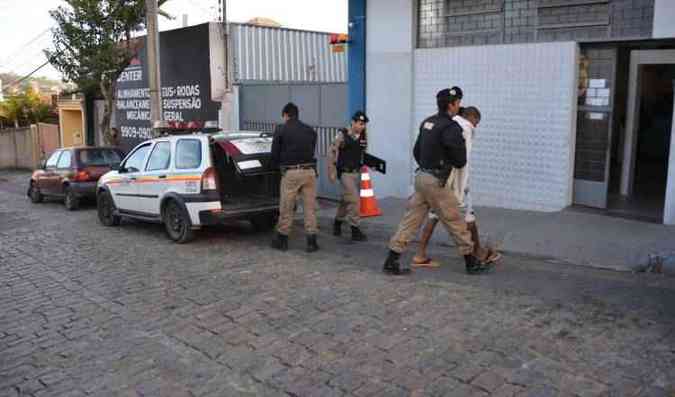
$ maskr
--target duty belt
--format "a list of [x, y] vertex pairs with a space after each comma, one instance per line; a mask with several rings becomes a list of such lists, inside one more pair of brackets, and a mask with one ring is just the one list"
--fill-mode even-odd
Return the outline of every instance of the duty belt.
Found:
[[282, 171], [293, 170], [314, 169], [316, 168], [316, 164], [310, 163], [304, 163], [306, 164], [289, 165], [285, 166], [281, 166]]
[[435, 178], [438, 182], [440, 187], [445, 187], [448, 178], [450, 174], [451, 169], [439, 169], [441, 168], [434, 169], [420, 168], [416, 171], [424, 173]]
[[435, 176], [436, 176], [441, 173], [445, 171], [444, 170], [439, 168], [430, 169], [428, 168], [421, 168], [421, 167], [416, 170], [419, 172], [423, 172], [430, 175]]

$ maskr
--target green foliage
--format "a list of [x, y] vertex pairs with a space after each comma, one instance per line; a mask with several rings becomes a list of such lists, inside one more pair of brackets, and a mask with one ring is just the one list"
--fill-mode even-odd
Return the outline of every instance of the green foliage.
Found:
[[112, 82], [127, 65], [134, 54], [133, 47], [132, 34], [141, 29], [144, 16], [145, 1], [137, 0], [67, 0], [66, 5], [58, 7], [50, 12], [57, 25], [52, 31], [54, 49], [45, 52], [51, 64], [69, 81], [76, 83], [83, 92], [97, 92], [101, 87], [102, 81], [111, 86]]
[[[64, 79], [75, 83], [83, 93], [101, 94], [105, 100], [103, 117], [101, 123], [105, 140], [110, 144], [114, 143], [110, 129], [110, 122], [113, 105], [113, 92], [115, 80], [128, 64], [134, 55], [137, 41], [133, 39], [133, 34], [143, 29], [146, 5], [144, 0], [65, 0], [66, 5], [58, 7], [49, 13], [58, 25], [52, 30], [54, 50], [44, 51], [51, 64], [63, 75]], [[159, 0], [160, 5], [167, 0]]]
[[24, 92], [20, 94], [7, 97], [5, 101], [0, 103], [0, 118], [4, 119], [3, 125], [18, 127], [54, 119], [54, 109], [48, 104], [41, 101], [39, 94], [29, 88]]

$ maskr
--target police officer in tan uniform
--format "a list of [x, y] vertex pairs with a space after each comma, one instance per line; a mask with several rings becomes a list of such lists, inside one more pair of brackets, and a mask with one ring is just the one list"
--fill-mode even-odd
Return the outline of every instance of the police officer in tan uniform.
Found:
[[364, 241], [368, 240], [359, 227], [360, 223], [359, 185], [360, 181], [360, 169], [363, 164], [364, 153], [367, 147], [366, 126], [369, 120], [364, 111], [358, 111], [353, 115], [350, 128], [340, 130], [340, 134], [331, 145], [329, 152], [329, 177], [334, 184], [339, 178], [342, 189], [342, 197], [338, 207], [334, 223], [333, 234], [339, 237], [342, 233], [342, 223], [347, 221], [351, 229], [351, 241]]
[[413, 152], [414, 157], [419, 166], [415, 178], [415, 192], [409, 199], [406, 212], [395, 235], [390, 240], [388, 256], [384, 264], [383, 271], [388, 274], [399, 275], [411, 273], [409, 268], [401, 268], [399, 259], [409, 243], [416, 236], [422, 222], [427, 218], [429, 210], [433, 210], [447, 230], [454, 238], [460, 254], [464, 256], [467, 273], [472, 274], [484, 273], [490, 270], [490, 265], [483, 263], [473, 255], [474, 247], [470, 233], [459, 209], [457, 198], [445, 185], [453, 168], [461, 168], [467, 163], [467, 155], [465, 141], [462, 135], [462, 127], [451, 118], [459, 111], [463, 94], [459, 86], [439, 91], [436, 96], [438, 113], [429, 117], [422, 122]]
[[272, 146], [272, 166], [280, 168], [282, 175], [280, 191], [279, 221], [277, 227], [277, 233], [271, 247], [284, 251], [288, 249], [288, 237], [291, 232], [296, 198], [300, 195], [303, 201], [304, 221], [305, 230], [307, 235], [307, 252], [313, 252], [318, 250], [317, 240], [318, 226], [316, 216], [317, 174], [315, 152], [317, 140], [317, 134], [314, 129], [298, 120], [298, 108], [294, 103], [289, 103], [282, 109], [282, 116], [285, 122], [277, 128], [274, 134]]

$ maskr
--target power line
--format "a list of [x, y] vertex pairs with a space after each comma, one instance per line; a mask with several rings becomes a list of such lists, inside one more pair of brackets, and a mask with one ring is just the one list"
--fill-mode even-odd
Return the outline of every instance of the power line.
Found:
[[48, 64], [49, 64], [49, 60], [47, 60], [47, 61], [35, 69], [27, 75], [21, 78], [20, 79], [9, 84], [8, 87], [14, 87], [29, 78], [35, 73], [44, 67]]
[[17, 74], [22, 74], [22, 72], [16, 72], [16, 70], [21, 68], [35, 60], [43, 58], [43, 52], [46, 47], [48, 47], [47, 43], [43, 43], [47, 45], [41, 48], [36, 48], [31, 51], [26, 51], [20, 55], [14, 58], [9, 62], [5, 63], [4, 65], [0, 66], [0, 70], [5, 70], [9, 72], [13, 72]]
[[[50, 63], [49, 59], [28, 74], [21, 78], [9, 84], [8, 87], [14, 87], [29, 78], [34, 74]], [[117, 7], [103, 20], [106, 21], [113, 16], [112, 15], [116, 14], [123, 5], [125, 0], [120, 0], [117, 5]], [[53, 55], [58, 57], [61, 53], [60, 51]], [[44, 31], [38, 36], [40, 36], [50, 29], [49, 28]]]
[[26, 50], [26, 46], [27, 47], [31, 45], [43, 36], [48, 32], [49, 32], [50, 28], [47, 28], [27, 42], [19, 47], [17, 50], [2, 59], [2, 63], [3, 63], [2, 67], [7, 67], [6, 63], [8, 59], [11, 65], [15, 60], [15, 56], [21, 52]]
[[[35, 73], [50, 63], [49, 59], [25, 76], [16, 81], [9, 84], [9, 87], [14, 87], [29, 78]], [[104, 20], [104, 22], [108, 20], [112, 15], [116, 14], [123, 5], [125, 0], [119, 0], [119, 1], [116, 7]], [[61, 53], [60, 51], [53, 55], [58, 57]], [[46, 29], [47, 31], [50, 29]]]

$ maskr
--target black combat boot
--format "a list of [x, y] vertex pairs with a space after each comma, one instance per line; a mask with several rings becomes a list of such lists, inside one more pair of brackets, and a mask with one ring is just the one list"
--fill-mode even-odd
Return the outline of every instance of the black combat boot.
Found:
[[356, 242], [360, 242], [367, 241], [367, 238], [365, 234], [363, 234], [359, 227], [353, 226], [351, 226], [351, 240]]
[[336, 219], [334, 222], [333, 229], [333, 235], [336, 236], [341, 236], [342, 232], [342, 221], [340, 221]]
[[387, 274], [396, 275], [405, 275], [411, 272], [409, 268], [402, 269], [399, 262], [400, 254], [394, 251], [390, 250], [387, 258], [384, 264], [383, 268], [383, 272]]
[[313, 235], [308, 235], [307, 238], [307, 245], [306, 252], [311, 253], [319, 250], [319, 247], [317, 243], [317, 237], [314, 233]]
[[466, 272], [471, 275], [484, 274], [488, 273], [492, 271], [492, 265], [481, 262], [478, 258], [473, 255], [465, 255]]
[[281, 251], [287, 251], [288, 249], [288, 236], [284, 235], [280, 233], [277, 233], [271, 244], [272, 248], [274, 248]]

